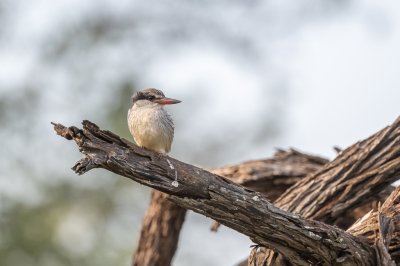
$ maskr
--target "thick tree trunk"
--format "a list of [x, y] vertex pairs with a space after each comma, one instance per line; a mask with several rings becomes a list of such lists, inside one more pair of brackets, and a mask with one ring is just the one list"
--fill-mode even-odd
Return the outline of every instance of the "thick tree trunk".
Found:
[[[252, 191], [232, 182], [225, 178], [218, 176], [199, 168], [168, 158], [157, 160], [157, 155], [153, 152], [138, 147], [108, 131], [102, 131], [94, 124], [84, 120], [84, 131], [80, 130], [75, 127], [66, 128], [61, 125], [55, 125], [56, 132], [68, 139], [74, 139], [86, 157], [75, 164], [73, 168], [77, 173], [82, 174], [93, 168], [104, 168], [161, 191], [174, 195], [170, 200], [183, 207], [210, 217], [227, 226], [250, 237], [254, 242], [279, 252], [291, 261], [297, 265], [321, 264], [326, 265], [377, 265], [377, 251], [358, 238], [335, 227], [311, 220], [307, 220], [296, 214], [284, 211], [275, 207], [260, 193]], [[366, 198], [371, 197], [399, 176], [397, 149], [399, 150], [398, 136], [392, 135], [399, 135], [399, 119], [393, 126], [375, 135], [377, 139], [370, 144], [372, 137], [367, 140], [367, 144], [348, 153], [343, 152], [345, 158], [339, 157], [324, 171], [328, 172], [342, 162], [348, 162], [346, 158], [351, 158], [358, 152], [360, 156], [353, 167], [346, 165], [343, 169], [343, 180], [355, 173], [359, 173], [375, 167], [377, 171], [371, 170], [365, 175], [357, 176], [356, 182], [348, 182], [354, 187], [359, 186], [361, 181], [369, 186], [365, 192], [357, 195], [356, 200], [367, 202]], [[345, 193], [341, 193], [346, 199], [351, 189], [345, 189]], [[359, 206], [354, 201], [345, 206]], [[321, 186], [314, 187], [307, 184], [308, 188], [317, 189]], [[335, 215], [324, 215], [320, 217], [335, 217]], [[339, 184], [336, 190], [342, 192]], [[370, 157], [368, 161], [364, 161], [365, 157]], [[347, 208], [338, 208], [341, 212]]]
[[153, 189], [151, 197], [151, 201], [146, 213], [143, 223], [139, 240], [133, 260], [133, 266], [166, 266], [170, 265], [178, 245], [180, 231], [185, 218], [186, 210], [167, 200], [168, 195], [162, 192]]

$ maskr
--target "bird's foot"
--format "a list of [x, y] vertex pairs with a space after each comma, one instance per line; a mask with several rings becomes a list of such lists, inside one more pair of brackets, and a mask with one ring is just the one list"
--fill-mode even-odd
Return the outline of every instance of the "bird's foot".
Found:
[[158, 153], [157, 151], [157, 159], [161, 159], [164, 155], [163, 153]]

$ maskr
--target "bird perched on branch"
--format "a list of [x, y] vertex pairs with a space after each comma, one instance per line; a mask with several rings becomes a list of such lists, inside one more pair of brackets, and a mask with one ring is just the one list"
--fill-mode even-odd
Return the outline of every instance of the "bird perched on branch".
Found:
[[161, 91], [153, 88], [149, 88], [137, 93], [132, 97], [133, 103], [132, 107], [129, 109], [127, 119], [130, 132], [133, 136], [138, 146], [140, 146], [157, 152], [159, 158], [164, 154], [170, 152], [174, 134], [174, 125], [171, 117], [164, 108], [164, 105], [181, 103], [181, 101], [165, 97], [164, 93]]

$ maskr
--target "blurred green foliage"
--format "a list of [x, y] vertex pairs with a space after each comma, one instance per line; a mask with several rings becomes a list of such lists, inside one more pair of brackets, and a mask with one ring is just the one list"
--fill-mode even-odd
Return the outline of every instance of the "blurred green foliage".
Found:
[[[47, 92], [39, 89], [23, 88], [16, 92], [0, 95], [0, 126], [13, 131], [1, 131], [3, 145], [2, 154], [9, 157], [7, 167], [3, 168], [0, 181], [5, 182], [8, 174], [10, 178], [15, 175], [21, 179], [20, 190], [26, 190], [21, 197], [11, 192], [2, 191], [0, 195], [0, 266], [7, 266], [35, 266], [57, 266], [72, 265], [76, 266], [93, 265], [129, 265], [132, 256], [141, 219], [148, 200], [149, 189], [141, 186], [127, 179], [116, 176], [106, 171], [97, 171], [78, 178], [70, 178], [75, 176], [72, 171], [66, 172], [60, 169], [59, 174], [54, 175], [54, 170], [45, 171], [43, 176], [38, 177], [36, 166], [24, 162], [24, 158], [35, 156], [43, 163], [52, 163], [41, 160], [41, 151], [34, 149], [33, 154], [29, 154], [29, 149], [12, 152], [11, 144], [4, 140], [11, 134], [18, 134], [18, 138], [27, 146], [35, 133], [35, 125], [40, 119], [42, 109], [38, 105], [46, 96]], [[101, 125], [132, 141], [126, 122], [126, 116], [134, 89], [131, 83], [127, 82], [114, 89], [115, 102], [106, 108], [106, 115], [95, 120]], [[72, 161], [64, 161], [63, 164], [72, 165]], [[76, 158], [80, 158], [75, 147]], [[31, 186], [38, 188], [35, 193]], [[62, 142], [61, 138], [56, 140]]]
[[[68, 168], [82, 157], [73, 143], [68, 143], [53, 132], [50, 122], [79, 126], [80, 121], [87, 119], [133, 142], [127, 126], [126, 117], [131, 104], [131, 96], [136, 90], [145, 86], [142, 78], [146, 73], [158, 87], [166, 74], [154, 68], [154, 59], [169, 60], [163, 70], [169, 75], [169, 63], [173, 64], [177, 56], [195, 55], [193, 69], [186, 70], [188, 61], [177, 71], [175, 79], [183, 80], [185, 90], [178, 97], [190, 112], [170, 110], [177, 126], [175, 151], [178, 159], [207, 166], [216, 166], [248, 155], [251, 148], [265, 149], [261, 144], [279, 135], [286, 95], [274, 97], [270, 91], [286, 91], [286, 77], [276, 72], [270, 56], [281, 43], [285, 32], [290, 33], [302, 22], [309, 23], [309, 17], [325, 17], [342, 9], [346, 1], [331, 1], [282, 4], [258, 1], [121, 1], [19, 1], [0, 0], [0, 56], [8, 78], [0, 81], [0, 266], [89, 266], [129, 265], [143, 216], [149, 200], [149, 189], [129, 180], [100, 169], [93, 170], [83, 176], [76, 175]], [[205, 265], [215, 265], [229, 255], [230, 249], [222, 257], [215, 247], [202, 247], [215, 254], [208, 257], [198, 250], [198, 238], [206, 239], [196, 226], [191, 233], [195, 242], [180, 265]], [[185, 75], [208, 70], [212, 71], [191, 77]], [[213, 89], [222, 86], [225, 92], [221, 94]], [[228, 67], [226, 72], [212, 67], [216, 63], [219, 68]], [[247, 84], [253, 88], [252, 93], [247, 93]], [[241, 76], [236, 81], [235, 72]]]

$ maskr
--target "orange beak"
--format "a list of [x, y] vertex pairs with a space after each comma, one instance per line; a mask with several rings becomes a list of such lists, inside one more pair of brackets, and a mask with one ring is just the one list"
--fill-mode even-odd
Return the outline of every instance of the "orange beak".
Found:
[[159, 104], [176, 104], [182, 102], [179, 100], [177, 100], [165, 97], [166, 98], [164, 98], [157, 100], [153, 101]]

